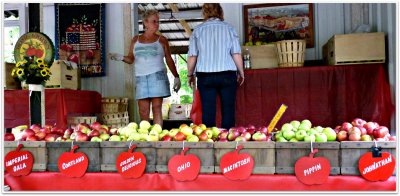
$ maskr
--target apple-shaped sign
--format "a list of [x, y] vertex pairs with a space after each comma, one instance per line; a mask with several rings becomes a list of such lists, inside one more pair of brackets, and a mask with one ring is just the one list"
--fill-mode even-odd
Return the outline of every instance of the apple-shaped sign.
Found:
[[143, 153], [139, 152], [132, 152], [135, 147], [136, 149], [136, 145], [132, 145], [129, 149], [128, 152], [121, 152], [117, 158], [116, 163], [116, 167], [119, 173], [125, 178], [138, 178], [142, 176], [145, 170], [146, 166], [146, 158]]
[[29, 151], [20, 151], [20, 150], [23, 146], [23, 144], [19, 144], [16, 149], [15, 151], [10, 151], [5, 157], [5, 168], [8, 173], [13, 176], [24, 176], [28, 175], [31, 171], [33, 166], [34, 159], [32, 155]]
[[368, 152], [361, 156], [361, 157], [358, 164], [359, 166], [359, 170], [361, 174], [366, 180], [373, 181], [385, 181], [392, 175], [395, 168], [395, 159], [391, 154], [387, 152], [383, 152], [381, 153], [381, 157], [374, 157], [372, 152]]
[[58, 168], [61, 173], [69, 177], [82, 177], [85, 173], [88, 167], [88, 160], [87, 155], [81, 152], [75, 153], [75, 150], [79, 147], [76, 145], [74, 145], [70, 152], [65, 152], [61, 154], [58, 160]]
[[171, 175], [175, 180], [180, 181], [192, 181], [196, 179], [199, 173], [200, 169], [200, 160], [197, 156], [193, 154], [189, 154], [185, 155], [185, 154], [188, 149], [189, 148], [185, 148], [181, 151], [180, 155], [175, 155], [169, 160], [168, 165], [168, 170]]
[[295, 166], [295, 174], [298, 180], [305, 184], [309, 185], [318, 184], [322, 184], [326, 182], [330, 172], [330, 168], [331, 168], [329, 160], [323, 157], [314, 157], [314, 154], [318, 152], [318, 149], [314, 149], [309, 155], [309, 157], [302, 157], [296, 161]]
[[250, 177], [251, 174], [254, 166], [254, 161], [252, 157], [248, 154], [246, 153], [240, 153], [239, 155], [239, 151], [244, 147], [240, 145], [234, 151], [230, 152], [227, 153], [222, 156], [220, 162], [220, 167], [223, 175], [227, 178], [231, 180], [244, 180]]

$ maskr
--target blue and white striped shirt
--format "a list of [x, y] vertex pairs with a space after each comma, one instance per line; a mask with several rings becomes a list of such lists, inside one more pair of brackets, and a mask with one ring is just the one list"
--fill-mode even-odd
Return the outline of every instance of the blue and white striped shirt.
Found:
[[232, 55], [236, 53], [241, 53], [241, 49], [238, 35], [234, 28], [226, 22], [222, 21], [217, 18], [212, 18], [197, 26], [195, 28], [190, 38], [189, 50], [188, 51], [188, 56], [197, 56], [197, 60], [196, 65], [195, 72], [209, 72], [232, 71], [236, 71], [237, 69], [233, 60]]

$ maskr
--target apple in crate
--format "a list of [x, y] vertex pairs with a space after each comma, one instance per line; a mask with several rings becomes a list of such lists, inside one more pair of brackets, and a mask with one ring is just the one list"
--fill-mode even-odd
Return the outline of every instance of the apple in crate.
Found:
[[372, 122], [368, 122], [364, 124], [363, 127], [365, 128], [368, 135], [373, 135], [373, 132], [376, 127], [377, 129], [377, 127], [376, 123]]
[[100, 134], [99, 138], [103, 140], [101, 141], [107, 141], [110, 137], [110, 135], [108, 134]]
[[186, 139], [186, 135], [181, 132], [177, 132], [179, 133], [175, 133], [177, 134], [173, 137], [174, 141], [182, 141]]
[[32, 124], [30, 127], [30, 129], [31, 129], [36, 133], [40, 131], [41, 127], [41, 126], [36, 124]]
[[366, 121], [360, 118], [356, 118], [350, 123], [354, 126], [363, 126], [366, 122]]
[[252, 140], [257, 141], [266, 141], [267, 139], [267, 138], [266, 134], [259, 131], [258, 131], [252, 135]]
[[193, 129], [193, 133], [197, 136], [199, 136], [203, 131], [203, 129], [202, 128], [198, 126], [195, 126], [191, 129]]
[[187, 138], [188, 136], [193, 134], [193, 129], [188, 126], [184, 126], [184, 127], [180, 129], [181, 134], [182, 132]]
[[228, 133], [227, 139], [230, 141], [234, 141], [240, 134], [236, 129], [230, 129]]
[[295, 132], [295, 138], [299, 141], [303, 141], [305, 136], [307, 135], [306, 131], [304, 130], [299, 130]]
[[349, 130], [354, 126], [352, 124], [348, 122], [344, 122], [344, 124], [343, 122], [341, 126], [342, 130], [349, 132], [347, 131], [351, 131]]
[[350, 133], [348, 139], [351, 141], [360, 141], [361, 139], [361, 135], [358, 133]]
[[4, 141], [14, 141], [15, 139], [14, 134], [10, 133], [5, 133], [4, 136]]
[[26, 129], [22, 131], [22, 134], [21, 138], [24, 142], [25, 141], [27, 137], [32, 136], [36, 135], [35, 134], [35, 132], [31, 129]]
[[162, 140], [160, 141], [172, 141], [172, 137], [168, 135], [166, 135], [160, 139]]
[[336, 133], [332, 128], [328, 127], [324, 128], [322, 131], [327, 137], [327, 141], [335, 141], [336, 139], [337, 134]]
[[346, 141], [348, 138], [348, 133], [347, 132], [342, 130], [343, 131], [339, 131], [337, 134], [337, 141], [340, 141], [338, 142], [342, 141]]
[[117, 135], [112, 135], [109, 139], [109, 141], [121, 141], [121, 137]]
[[383, 126], [378, 126], [380, 127], [375, 128], [373, 132], [374, 139], [375, 138], [384, 138], [385, 136], [385, 135], [389, 134], [389, 131], [387, 127]]
[[200, 141], [207, 141], [209, 138], [206, 132], [206, 130], [204, 130], [198, 137]]
[[187, 141], [190, 142], [198, 142], [199, 141], [199, 137], [195, 135], [190, 135], [187, 137]]
[[102, 126], [102, 124], [98, 122], [93, 122], [90, 126], [91, 129], [99, 130]]
[[315, 142], [327, 142], [328, 140], [327, 141], [327, 136], [323, 133], [316, 133], [315, 136]]
[[151, 126], [151, 125], [148, 121], [144, 120], [142, 120], [139, 124], [139, 128], [142, 129], [144, 129], [148, 130]]

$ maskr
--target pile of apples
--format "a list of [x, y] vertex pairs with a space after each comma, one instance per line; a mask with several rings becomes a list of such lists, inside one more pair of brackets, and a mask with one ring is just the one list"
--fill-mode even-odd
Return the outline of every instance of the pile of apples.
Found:
[[332, 128], [328, 127], [324, 127], [318, 126], [312, 127], [312, 123], [306, 119], [301, 121], [294, 120], [289, 123], [286, 123], [282, 125], [281, 129], [274, 134], [274, 140], [278, 142], [296, 142], [300, 141], [309, 142], [321, 142], [336, 141], [336, 132]]
[[109, 141], [180, 141], [197, 142], [202, 141], [213, 142], [217, 139], [219, 134], [221, 131], [216, 127], [207, 128], [204, 124], [196, 125], [192, 123], [190, 127], [186, 124], [181, 124], [178, 128], [174, 128], [170, 130], [164, 129], [163, 131], [161, 126], [157, 124], [152, 125], [147, 121], [141, 121], [138, 126], [134, 121], [130, 123], [126, 126], [118, 129], [118, 134], [110, 137]]
[[257, 128], [253, 125], [248, 125], [247, 127], [241, 126], [236, 127], [232, 127], [228, 130], [224, 129], [221, 129], [221, 133], [218, 136], [218, 140], [219, 142], [238, 141], [246, 142], [247, 141], [271, 141], [271, 136], [268, 131], [268, 128], [264, 126], [257, 127]]
[[337, 141], [373, 141], [374, 139], [377, 141], [396, 141], [395, 136], [390, 136], [389, 129], [385, 126], [381, 126], [376, 122], [368, 122], [360, 118], [356, 118], [349, 122], [345, 122], [341, 124], [343, 125], [336, 126], [335, 131], [337, 134]]

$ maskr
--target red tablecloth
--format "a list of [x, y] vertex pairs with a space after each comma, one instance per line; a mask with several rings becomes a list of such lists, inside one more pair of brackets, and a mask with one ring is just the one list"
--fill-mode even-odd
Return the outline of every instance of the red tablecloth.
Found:
[[[245, 70], [245, 75], [246, 79], [244, 84], [238, 88], [236, 98], [236, 126], [245, 126], [251, 123], [257, 126], [268, 125], [277, 111], [281, 104], [286, 104], [288, 108], [278, 123], [276, 127], [280, 128], [283, 123], [293, 120], [298, 120], [309, 119], [315, 125], [334, 127], [341, 124], [346, 121], [350, 121], [357, 117], [362, 118], [368, 121], [374, 121], [386, 126], [390, 127], [390, 120], [394, 111], [394, 107], [391, 101], [390, 87], [384, 70], [382, 64], [362, 64], [358, 65], [324, 66], [291, 68]], [[196, 92], [193, 104], [191, 116], [193, 122], [197, 124], [201, 123], [201, 107], [199, 93]], [[219, 112], [217, 112], [217, 119], [220, 119]]]
[[5, 184], [10, 186], [12, 191], [32, 191], [36, 190], [45, 191], [60, 191], [64, 190], [75, 191], [130, 191], [134, 190], [139, 191], [236, 191], [396, 191], [396, 177], [393, 176], [384, 182], [370, 182], [359, 176], [329, 176], [327, 182], [321, 185], [307, 185], [303, 184], [293, 175], [252, 175], [249, 179], [241, 181], [232, 181], [219, 174], [200, 174], [194, 181], [184, 182], [179, 182], [175, 180], [168, 174], [145, 174], [141, 177], [137, 179], [124, 179], [119, 173], [87, 173], [81, 178], [70, 178], [56, 172], [34, 172], [27, 176], [21, 177], [14, 177], [5, 173]]
[[[46, 124], [52, 124], [52, 126], [55, 122], [58, 127], [65, 128], [67, 127], [67, 115], [93, 115], [101, 112], [101, 94], [95, 91], [74, 90], [66, 89], [45, 89], [45, 110]], [[29, 101], [28, 90], [4, 90], [4, 128], [10, 128], [24, 124], [29, 125]]]

